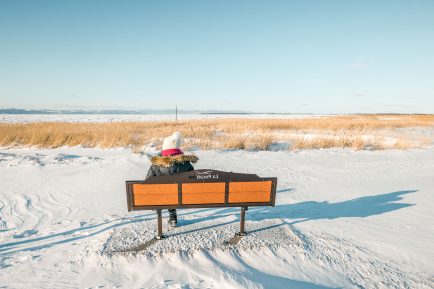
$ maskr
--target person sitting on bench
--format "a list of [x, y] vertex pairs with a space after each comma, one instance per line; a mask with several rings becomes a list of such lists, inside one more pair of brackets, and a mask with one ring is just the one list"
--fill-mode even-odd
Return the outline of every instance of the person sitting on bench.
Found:
[[[199, 160], [197, 156], [193, 155], [185, 155], [180, 148], [182, 140], [180, 132], [174, 132], [172, 135], [164, 139], [162, 149], [158, 156], [154, 156], [150, 159], [152, 164], [148, 171], [147, 175], [145, 179], [154, 176], [168, 176], [180, 173], [194, 170], [192, 163], [195, 163]], [[169, 218], [168, 222], [171, 226], [176, 227], [177, 225], [177, 216], [176, 209], [169, 209]]]

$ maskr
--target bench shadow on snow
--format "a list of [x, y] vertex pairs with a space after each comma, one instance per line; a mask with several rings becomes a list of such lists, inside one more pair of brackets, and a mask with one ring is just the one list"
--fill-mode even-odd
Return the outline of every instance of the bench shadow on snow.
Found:
[[[247, 219], [256, 221], [287, 218], [296, 220], [290, 223], [285, 222], [281, 224], [263, 228], [258, 230], [265, 230], [285, 224], [293, 225], [294, 224], [311, 220], [329, 219], [333, 219], [349, 217], [357, 217], [361, 218], [378, 215], [415, 205], [408, 203], [395, 203], [402, 200], [404, 195], [416, 192], [418, 190], [403, 190], [380, 195], [371, 196], [367, 196], [336, 203], [309, 201], [294, 204], [278, 205], [274, 208], [262, 207], [253, 207], [249, 208]], [[61, 232], [50, 235], [14, 242], [0, 244], [0, 255], [7, 255], [23, 251], [33, 251], [42, 249], [91, 237], [115, 228], [122, 227], [134, 223], [155, 219], [154, 214], [152, 213], [126, 218], [121, 218], [108, 221]], [[212, 225], [212, 227], [216, 227], [225, 225], [239, 221], [239, 208], [226, 208], [219, 210], [213, 209], [179, 211], [179, 216], [194, 215], [214, 211], [213, 215], [203, 216], [187, 220], [185, 219], [181, 221], [181, 225], [186, 225], [221, 218], [225, 216], [237, 214], [237, 219], [232, 221]], [[45, 241], [49, 242], [25, 248], [20, 248], [21, 245], [30, 245], [34, 242]], [[194, 229], [189, 231], [185, 231], [178, 234], [187, 234], [204, 229]], [[50, 242], [50, 239], [63, 236], [67, 238]], [[89, 234], [74, 236], [75, 233], [81, 232], [85, 233], [90, 230]], [[277, 192], [282, 193], [294, 190], [292, 189], [282, 189]]]
[[417, 192], [417, 190], [403, 190], [380, 195], [370, 196], [366, 196], [341, 202], [331, 203], [324, 201], [325, 202], [309, 201], [286, 205], [276, 206], [276, 212], [273, 212], [273, 209], [265, 208], [253, 209], [252, 212], [258, 212], [269, 211], [268, 214], [277, 214], [294, 219], [301, 219], [303, 220], [293, 222], [296, 223], [310, 220], [327, 219], [334, 219], [348, 217], [356, 217], [363, 218], [382, 214], [394, 211], [414, 205], [409, 203], [395, 203], [398, 201], [402, 200], [404, 195]]
[[[283, 218], [298, 219], [290, 223], [291, 225], [312, 220], [346, 218], [350, 217], [357, 218], [363, 218], [382, 214], [394, 211], [415, 205], [408, 203], [395, 203], [402, 200], [404, 195], [417, 192], [417, 190], [403, 190], [380, 195], [362, 197], [341, 202], [332, 203], [326, 202], [308, 201], [294, 204], [278, 205], [274, 208], [262, 207], [253, 207], [249, 208], [248, 213], [247, 220], [253, 220], [258, 221], [268, 219], [279, 219]], [[184, 220], [182, 224], [187, 224], [216, 219], [223, 216], [235, 214], [239, 212], [239, 208], [225, 208], [210, 216], [196, 218], [191, 220]], [[292, 189], [279, 190], [279, 193], [284, 192], [291, 191]], [[217, 226], [226, 224], [226, 223], [215, 225]], [[266, 230], [266, 228], [260, 230]]]

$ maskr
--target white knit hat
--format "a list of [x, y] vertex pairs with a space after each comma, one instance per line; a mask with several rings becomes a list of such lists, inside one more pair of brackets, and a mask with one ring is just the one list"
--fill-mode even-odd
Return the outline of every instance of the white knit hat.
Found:
[[175, 131], [171, 136], [165, 138], [163, 142], [163, 146], [162, 148], [163, 150], [174, 149], [179, 149], [182, 143], [182, 137], [180, 132], [179, 131]]

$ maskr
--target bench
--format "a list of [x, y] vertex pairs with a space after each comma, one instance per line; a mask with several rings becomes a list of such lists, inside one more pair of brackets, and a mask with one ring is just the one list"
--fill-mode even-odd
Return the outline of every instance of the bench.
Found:
[[182, 173], [170, 176], [159, 176], [151, 177], [144, 181], [126, 181], [126, 187], [128, 211], [143, 210], [156, 210], [157, 214], [157, 234], [156, 239], [160, 239], [164, 237], [162, 233], [162, 209], [201, 208], [236, 207], [241, 207], [240, 222], [240, 230], [237, 234], [239, 237], [245, 235], [245, 212], [252, 206], [275, 206], [277, 178], [261, 178], [254, 174], [245, 174], [212, 170], [195, 170], [188, 172]]

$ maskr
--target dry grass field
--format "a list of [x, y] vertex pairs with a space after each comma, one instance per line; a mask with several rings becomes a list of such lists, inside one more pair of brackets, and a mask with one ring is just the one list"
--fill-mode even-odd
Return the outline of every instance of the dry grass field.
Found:
[[18, 123], [10, 124], [0, 123], [0, 147], [14, 147], [19, 146], [49, 148], [65, 146], [101, 147], [105, 148], [120, 147], [128, 147], [136, 151], [140, 151], [144, 145], [159, 147], [162, 143], [162, 139], [177, 130], [182, 132], [185, 138], [185, 145], [187, 149], [194, 147], [205, 149], [228, 149], [269, 150], [273, 145], [284, 144], [283, 149], [314, 149], [338, 147], [343, 148], [352, 148], [356, 150], [371, 149], [403, 149], [415, 147], [422, 147], [432, 143], [432, 139], [428, 137], [417, 137], [405, 135], [403, 128], [434, 128], [434, 115], [345, 115], [341, 116], [315, 117], [300, 119], [216, 119], [182, 121], [148, 122], [73, 123], [60, 122]]

